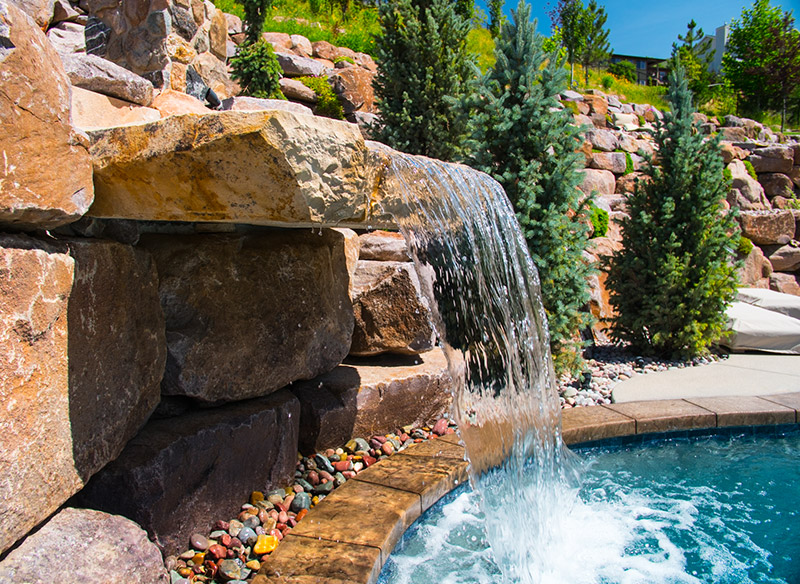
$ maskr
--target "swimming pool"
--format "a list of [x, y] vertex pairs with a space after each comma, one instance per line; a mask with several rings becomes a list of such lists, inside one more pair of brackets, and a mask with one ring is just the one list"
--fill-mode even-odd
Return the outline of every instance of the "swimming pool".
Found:
[[[534, 574], [521, 574], [513, 582], [537, 582], [558, 584], [609, 583], [800, 583], [800, 434], [795, 431], [778, 436], [709, 436], [691, 439], [668, 439], [643, 445], [607, 446], [576, 450], [584, 467], [581, 484], [566, 496], [560, 519], [551, 526], [545, 541], [534, 541], [519, 533], [520, 546], [536, 546], [540, 561]], [[409, 529], [382, 570], [381, 584], [434, 582], [442, 584], [503, 582], [503, 575], [487, 542], [477, 496], [465, 485], [441, 500]]]

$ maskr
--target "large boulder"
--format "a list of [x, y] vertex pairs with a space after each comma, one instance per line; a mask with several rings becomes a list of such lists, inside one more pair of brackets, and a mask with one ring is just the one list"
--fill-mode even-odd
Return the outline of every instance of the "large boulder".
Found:
[[[215, 519], [236, 516], [241, 504], [253, 490], [280, 488], [288, 484], [295, 470], [300, 412], [299, 403], [289, 391], [283, 390], [267, 397], [234, 403], [222, 407], [193, 411], [176, 418], [152, 420], [131, 440], [118, 458], [95, 476], [76, 498], [76, 504], [128, 517], [144, 527], [166, 556], [185, 550], [192, 533], [208, 533]], [[136, 581], [126, 578], [119, 581]]]
[[79, 24], [74, 23], [64, 22], [55, 27], [48, 30], [46, 34], [47, 38], [50, 43], [60, 55], [76, 53], [85, 53], [86, 49], [85, 38], [85, 27]]
[[740, 160], [734, 160], [726, 167], [731, 171], [732, 183], [732, 189], [738, 190], [740, 196], [728, 198], [738, 206], [746, 210], [762, 210], [771, 208], [769, 202], [765, 195], [763, 186], [755, 179], [750, 175], [744, 163]]
[[330, 61], [334, 61], [338, 58], [349, 58], [355, 60], [356, 55], [355, 51], [346, 47], [338, 47], [326, 41], [317, 41], [312, 43], [313, 55], [315, 57]]
[[211, 112], [202, 101], [188, 94], [177, 91], [169, 90], [164, 90], [153, 101], [151, 105], [155, 109], [160, 113], [160, 117], [165, 117], [173, 115], [181, 115], [190, 113], [204, 115]]
[[349, 361], [327, 374], [310, 381], [293, 384], [291, 389], [301, 402], [300, 431], [300, 450], [309, 453], [332, 447], [338, 447], [354, 437], [365, 437], [386, 433], [408, 424], [430, 424], [450, 407], [453, 385], [442, 349], [437, 349], [414, 358], [405, 356], [383, 356], [377, 359]]
[[225, 61], [218, 58], [210, 52], [202, 52], [192, 61], [191, 65], [207, 86], [216, 93], [219, 99], [225, 99], [237, 95], [241, 90], [240, 86], [234, 81], [230, 77]]
[[422, 295], [414, 265], [410, 262], [359, 261], [354, 275], [353, 304], [355, 323], [350, 355], [366, 356], [384, 353], [416, 354], [432, 350], [435, 339], [428, 302]]
[[305, 85], [300, 81], [296, 79], [286, 78], [281, 78], [279, 82], [281, 91], [287, 99], [299, 100], [308, 103], [315, 103], [318, 101], [318, 97], [315, 91]]
[[69, 417], [72, 439], [72, 459], [81, 477], [86, 480], [118, 455], [128, 440], [136, 434], [154, 411], [160, 400], [160, 386], [166, 359], [164, 319], [159, 302], [156, 267], [148, 253], [119, 243], [101, 240], [70, 239], [65, 242], [75, 263], [75, 281], [70, 298], [68, 312]]
[[800, 282], [795, 274], [778, 272], [775, 272], [770, 275], [770, 289], [782, 293], [800, 296]]
[[794, 215], [788, 210], [773, 210], [771, 211], [742, 211], [738, 217], [742, 228], [743, 235], [758, 245], [786, 244], [795, 236], [795, 224]]
[[764, 251], [771, 264], [774, 271], [779, 272], [792, 272], [800, 269], [800, 245], [796, 240], [789, 244], [780, 246], [771, 246], [765, 247]]
[[625, 153], [615, 152], [593, 152], [590, 168], [609, 171], [617, 175], [625, 174], [627, 161]]
[[284, 100], [259, 98], [244, 96], [237, 96], [222, 100], [222, 110], [227, 111], [257, 111], [276, 110], [287, 111], [307, 115], [313, 115], [312, 109], [304, 105]]
[[764, 173], [758, 176], [758, 180], [764, 189], [765, 195], [770, 198], [777, 196], [791, 197], [793, 193], [793, 181], [789, 176], [779, 173]]
[[152, 253], [158, 269], [160, 297], [166, 320], [168, 358], [162, 388], [163, 394], [185, 396], [206, 402], [232, 401], [267, 395], [296, 380], [313, 378], [336, 367], [349, 352], [353, 329], [353, 314], [348, 292], [349, 276], [346, 263], [344, 236], [329, 229], [321, 232], [283, 230], [245, 235], [223, 234], [187, 236], [145, 235], [138, 243]]
[[345, 114], [350, 114], [356, 111], [362, 111], [372, 113], [376, 113], [374, 90], [372, 85], [375, 74], [360, 67], [350, 67], [337, 70], [336, 74], [331, 76], [329, 80], [342, 105]]
[[8, 3], [14, 6], [29, 16], [40, 29], [46, 29], [53, 15], [55, 0], [8, 0]]
[[611, 194], [615, 192], [616, 179], [613, 173], [607, 170], [593, 169], [583, 169], [579, 171], [583, 174], [583, 180], [579, 187], [581, 191], [588, 195], [593, 193], [602, 194]]
[[149, 106], [153, 100], [153, 85], [147, 80], [110, 61], [97, 56], [83, 53], [61, 55], [61, 59], [71, 83], [75, 86], [137, 104], [143, 106]]
[[74, 221], [86, 212], [93, 199], [92, 170], [85, 143], [70, 123], [70, 86], [58, 55], [32, 20], [14, 5], [0, 3], [0, 128], [0, 149], [3, 153], [3, 169], [0, 181], [0, 224], [21, 229], [48, 229]]
[[637, 183], [642, 187], [651, 180], [648, 174], [638, 172], [634, 172], [619, 177], [617, 178], [615, 188], [616, 193], [621, 194], [630, 194], [634, 193], [637, 185]]
[[619, 139], [617, 133], [610, 130], [598, 129], [590, 130], [585, 133], [585, 138], [595, 149], [606, 152], [613, 152], [619, 145]]
[[52, 513], [83, 485], [73, 461], [73, 440], [70, 415], [67, 314], [69, 297], [73, 282], [74, 262], [66, 251], [23, 236], [1, 236], [0, 242], [3, 270], [0, 274], [0, 336], [3, 340], [3, 358], [0, 366], [1, 394], [4, 406], [0, 415], [0, 456], [4, 476], [0, 484], [0, 551], [5, 551], [17, 540]]
[[788, 174], [792, 169], [794, 162], [794, 152], [791, 147], [777, 145], [756, 150], [749, 158], [749, 159], [757, 173], [781, 173]]
[[[119, 127], [155, 121], [161, 119], [162, 115], [158, 109], [154, 108], [141, 106], [122, 100], [76, 87], [72, 87], [72, 116], [75, 127], [88, 131], [106, 128]], [[163, 92], [167, 95], [175, 92]], [[160, 95], [156, 100], [162, 99]]]
[[276, 52], [275, 55], [285, 75], [288, 77], [311, 76], [320, 77], [326, 73], [326, 69], [325, 65], [311, 58], [299, 56], [293, 53], [280, 52]]
[[372, 216], [378, 184], [385, 160], [369, 151], [357, 126], [345, 122], [272, 110], [255, 112], [222, 112], [199, 116], [173, 116], [151, 124], [91, 132], [97, 198], [89, 213], [95, 217], [166, 221], [226, 222], [283, 226], [318, 225], [363, 226], [369, 224], [377, 227], [387, 224]]
[[54, 581], [54, 566], [58, 567], [58, 583], [63, 584], [103, 584], [109, 582], [135, 582], [139, 584], [168, 584], [169, 580], [160, 551], [148, 538], [146, 532], [133, 522], [126, 518], [88, 509], [65, 508], [44, 524], [41, 529], [27, 538], [0, 563], [0, 583], [46, 584]]
[[738, 271], [738, 274], [741, 287], [752, 288], [759, 288], [770, 289], [770, 282], [769, 278], [773, 271], [771, 263], [765, 256], [762, 250], [758, 246], [754, 246], [745, 259]]

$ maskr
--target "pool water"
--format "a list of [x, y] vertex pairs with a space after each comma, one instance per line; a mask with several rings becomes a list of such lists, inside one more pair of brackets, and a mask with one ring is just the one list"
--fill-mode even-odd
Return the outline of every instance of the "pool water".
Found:
[[[518, 538], [519, 546], [536, 546], [540, 561], [534, 573], [520, 574], [511, 583], [537, 582], [559, 584], [626, 583], [800, 584], [800, 433], [794, 432], [780, 436], [743, 436], [666, 440], [643, 445], [595, 448], [576, 451], [584, 466], [581, 485], [561, 499], [564, 507], [543, 541], [531, 541], [521, 532]], [[441, 500], [409, 529], [382, 570], [380, 584], [414, 584], [497, 583], [506, 581], [488, 544], [477, 497], [466, 484]]]

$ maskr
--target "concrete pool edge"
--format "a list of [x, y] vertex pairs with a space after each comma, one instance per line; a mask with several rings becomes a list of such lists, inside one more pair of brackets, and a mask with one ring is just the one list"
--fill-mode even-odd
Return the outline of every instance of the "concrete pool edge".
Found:
[[[453, 434], [413, 446], [365, 470], [336, 490], [310, 512], [289, 534], [263, 565], [253, 584], [374, 584], [384, 564], [407, 528], [426, 510], [443, 496], [467, 480], [467, 464], [457, 435]], [[567, 445], [641, 435], [720, 428], [736, 428], [750, 426], [776, 426], [800, 423], [800, 392], [758, 397], [722, 397], [633, 402], [570, 409], [562, 411], [562, 434]]]

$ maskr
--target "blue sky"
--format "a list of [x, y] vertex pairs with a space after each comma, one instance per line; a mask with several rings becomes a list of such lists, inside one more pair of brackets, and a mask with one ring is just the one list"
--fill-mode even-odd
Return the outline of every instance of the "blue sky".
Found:
[[[610, 31], [610, 42], [613, 51], [620, 54], [665, 58], [669, 57], [672, 43], [677, 41], [677, 35], [685, 33], [687, 23], [693, 18], [706, 34], [713, 34], [717, 27], [740, 17], [743, 8], [752, 6], [752, 0], [667, 0], [659, 2], [648, 0], [633, 2], [629, 0], [598, 0], [598, 4], [605, 6], [608, 15], [607, 26]], [[556, 0], [533, 0], [533, 17], [538, 19], [540, 33], [550, 34], [550, 21], [547, 15], [548, 1], [554, 5]], [[796, 25], [800, 25], [800, 0], [772, 0], [770, 5], [781, 6], [783, 10], [793, 10]], [[516, 8], [518, 0], [506, 0], [505, 13], [510, 13], [510, 8]], [[477, 5], [486, 12], [486, 0], [477, 0]]]

